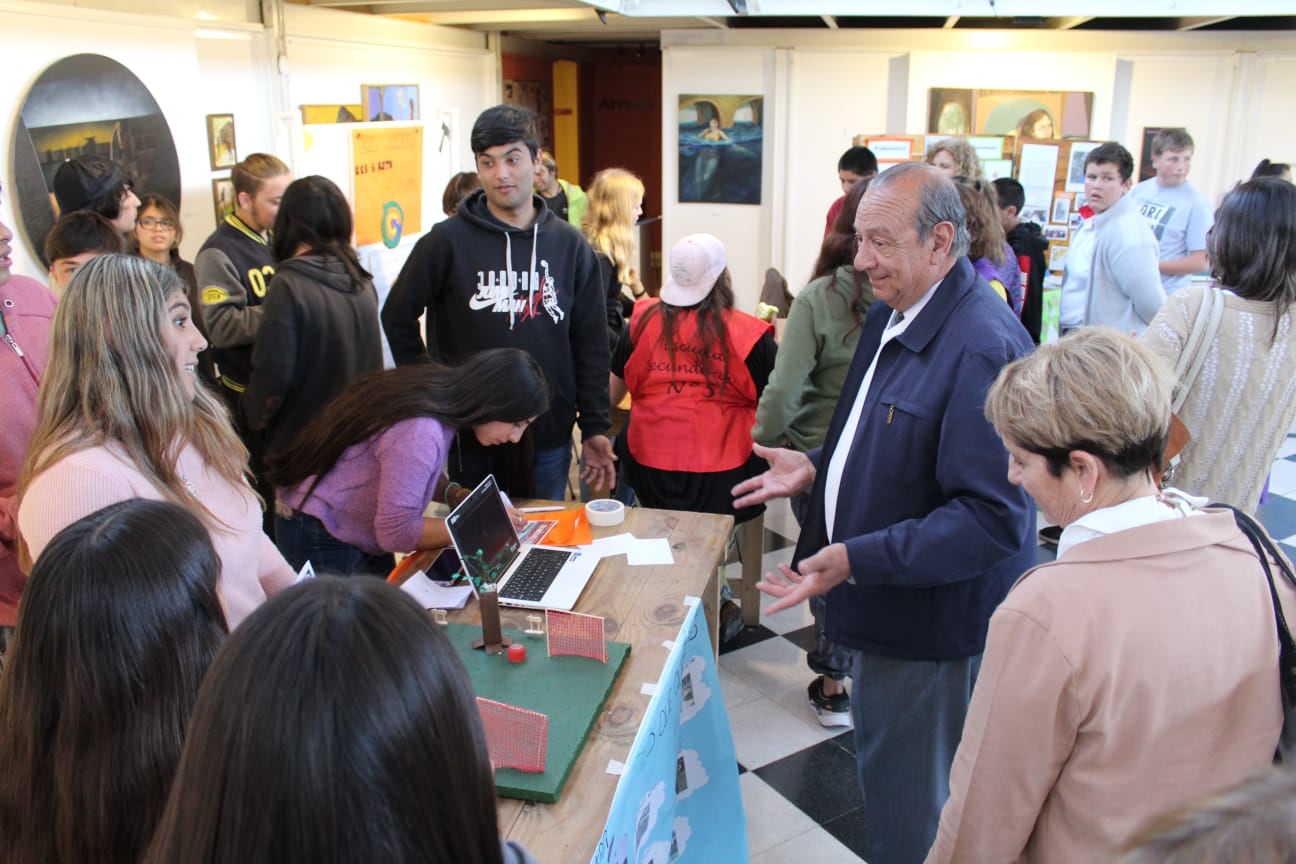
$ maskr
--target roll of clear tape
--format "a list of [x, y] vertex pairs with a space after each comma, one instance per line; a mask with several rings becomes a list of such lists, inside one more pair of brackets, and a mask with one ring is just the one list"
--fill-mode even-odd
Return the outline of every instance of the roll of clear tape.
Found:
[[625, 507], [621, 502], [611, 499], [597, 499], [589, 502], [585, 505], [585, 512], [590, 525], [601, 527], [620, 525], [625, 519]]

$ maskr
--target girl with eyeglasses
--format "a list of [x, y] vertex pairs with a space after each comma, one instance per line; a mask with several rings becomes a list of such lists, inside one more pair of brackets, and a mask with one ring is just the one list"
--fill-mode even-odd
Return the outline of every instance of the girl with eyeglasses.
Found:
[[[180, 257], [179, 248], [183, 232], [176, 206], [167, 197], [154, 193], [140, 195], [140, 205], [135, 227], [130, 237], [131, 251], [140, 256], [172, 269], [185, 281], [187, 297], [193, 311], [193, 322], [210, 345], [207, 328], [201, 314], [202, 307], [198, 293], [194, 265]], [[199, 374], [206, 383], [216, 382], [214, 363], [205, 350], [199, 357]]]

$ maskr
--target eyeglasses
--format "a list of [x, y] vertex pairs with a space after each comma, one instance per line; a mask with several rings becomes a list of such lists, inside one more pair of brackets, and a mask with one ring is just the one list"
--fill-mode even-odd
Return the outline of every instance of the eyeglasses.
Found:
[[158, 228], [158, 227], [169, 230], [173, 230], [177, 227], [175, 221], [168, 219], [159, 219], [152, 217], [143, 217], [138, 220], [139, 225], [147, 229]]

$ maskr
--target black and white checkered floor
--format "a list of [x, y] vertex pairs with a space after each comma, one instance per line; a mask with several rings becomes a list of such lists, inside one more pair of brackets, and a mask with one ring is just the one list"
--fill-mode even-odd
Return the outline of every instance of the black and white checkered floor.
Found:
[[[813, 676], [805, 664], [807, 648], [813, 645], [812, 620], [805, 604], [774, 615], [763, 615], [759, 626], [748, 628], [720, 651], [719, 675], [740, 768], [751, 864], [806, 864], [811, 861], [850, 864], [863, 860], [856, 851], [863, 848], [862, 798], [856, 777], [851, 730], [822, 728], [807, 703], [806, 688]], [[1272, 468], [1269, 497], [1257, 515], [1270, 533], [1296, 560], [1296, 435], [1289, 435]], [[798, 528], [785, 502], [778, 502], [766, 512], [764, 572], [790, 561]], [[1041, 550], [1041, 560], [1053, 557], [1050, 551]], [[729, 564], [730, 573], [736, 576], [738, 564]]]

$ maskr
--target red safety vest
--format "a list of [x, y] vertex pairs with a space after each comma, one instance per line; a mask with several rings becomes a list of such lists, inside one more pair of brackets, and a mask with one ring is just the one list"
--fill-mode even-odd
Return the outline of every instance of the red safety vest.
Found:
[[[757, 400], [756, 387], [744, 361], [764, 333], [772, 332], [772, 325], [747, 314], [730, 310], [722, 311], [729, 344], [728, 377], [722, 389], [718, 378], [723, 367], [718, 355], [708, 359], [709, 366], [703, 366], [697, 336], [696, 315], [687, 312], [675, 318], [674, 370], [668, 349], [662, 340], [662, 317], [655, 313], [641, 332], [641, 322], [646, 312], [659, 301], [636, 303], [629, 329], [636, 343], [625, 367], [625, 379], [633, 401], [628, 437], [629, 452], [642, 465], [653, 469], [705, 473], [734, 469], [744, 464], [752, 451], [751, 429], [754, 425]], [[707, 367], [714, 371], [709, 381], [703, 370]]]

